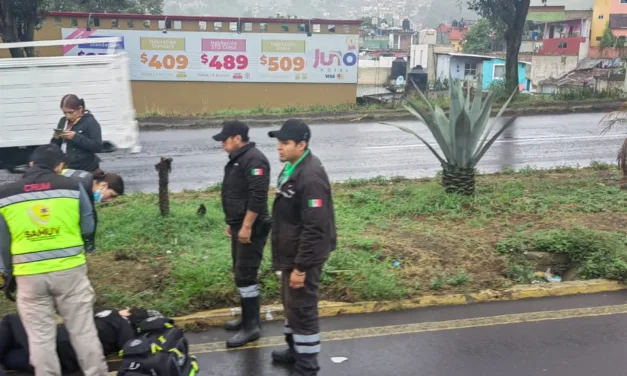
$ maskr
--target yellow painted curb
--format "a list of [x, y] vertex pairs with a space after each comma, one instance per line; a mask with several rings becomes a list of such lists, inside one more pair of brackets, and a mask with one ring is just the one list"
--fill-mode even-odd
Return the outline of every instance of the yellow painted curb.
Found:
[[[615, 291], [627, 289], [627, 284], [623, 284], [613, 281], [599, 279], [593, 280], [531, 285], [520, 285], [504, 290], [484, 290], [477, 293], [444, 295], [440, 296], [423, 296], [408, 300], [398, 301], [376, 301], [349, 303], [321, 301], [319, 305], [319, 311], [320, 317], [328, 317], [342, 315], [373, 313], [436, 306], [458, 305], [483, 302], [506, 301], [534, 298], [550, 297]], [[182, 326], [222, 326], [225, 322], [236, 318], [240, 313], [239, 308], [228, 308], [202, 312], [175, 318], [175, 322]], [[281, 305], [262, 306], [261, 312], [262, 320], [267, 321], [284, 319], [283, 309]], [[271, 316], [269, 320], [266, 316]]]

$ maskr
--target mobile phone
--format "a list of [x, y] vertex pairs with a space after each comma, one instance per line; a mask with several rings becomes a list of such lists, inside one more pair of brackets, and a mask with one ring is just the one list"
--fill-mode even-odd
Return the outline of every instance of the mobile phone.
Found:
[[65, 133], [65, 130], [57, 128], [56, 129], [55, 127], [54, 132], [58, 134], [62, 134]]

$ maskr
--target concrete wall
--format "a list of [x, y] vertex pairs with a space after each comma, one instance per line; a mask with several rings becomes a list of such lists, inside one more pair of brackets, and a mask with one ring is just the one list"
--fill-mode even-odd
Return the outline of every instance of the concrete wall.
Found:
[[435, 80], [448, 80], [450, 75], [451, 67], [451, 55], [437, 55], [436, 72]]
[[534, 55], [532, 58], [532, 76], [531, 83], [537, 90], [540, 81], [550, 78], [558, 78], [576, 69], [579, 61], [578, 56], [548, 56]]
[[383, 85], [388, 83], [388, 78], [391, 73], [392, 62], [397, 58], [395, 57], [385, 57], [381, 56], [378, 60], [370, 60], [360, 59], [358, 65], [358, 85]]
[[371, 68], [373, 67], [364, 68], [360, 67], [358, 71], [358, 85], [383, 85], [388, 83], [388, 78], [391, 73], [391, 68]]
[[430, 52], [432, 55], [432, 45], [426, 44], [421, 44], [417, 45], [411, 45], [410, 61], [411, 69], [417, 65], [421, 65], [425, 71], [428, 71], [429, 65], [429, 58]]

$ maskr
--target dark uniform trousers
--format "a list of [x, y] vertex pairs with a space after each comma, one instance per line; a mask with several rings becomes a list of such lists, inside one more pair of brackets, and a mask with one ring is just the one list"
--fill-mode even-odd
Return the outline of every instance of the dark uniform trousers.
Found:
[[303, 288], [294, 289], [289, 286], [290, 277], [292, 270], [281, 270], [282, 285], [281, 289], [283, 306], [286, 318], [284, 328], [287, 344], [294, 349], [297, 360], [295, 367], [295, 371], [304, 376], [316, 375], [320, 368], [316, 357], [320, 351], [320, 335], [318, 309], [318, 291], [323, 265], [308, 268]]
[[244, 244], [238, 241], [238, 235], [242, 225], [235, 226], [231, 225], [231, 247], [233, 263], [233, 271], [235, 275], [235, 282], [242, 298], [251, 298], [260, 296], [260, 289], [258, 283], [258, 271], [262, 261], [263, 253], [269, 233], [268, 229], [264, 226], [263, 219], [258, 217], [252, 229], [251, 240], [251, 244]]

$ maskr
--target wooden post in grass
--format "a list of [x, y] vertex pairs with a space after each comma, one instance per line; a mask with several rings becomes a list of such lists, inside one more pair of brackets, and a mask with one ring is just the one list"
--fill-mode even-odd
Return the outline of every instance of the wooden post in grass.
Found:
[[161, 215], [165, 216], [169, 214], [169, 173], [171, 172], [171, 168], [172, 158], [167, 158], [161, 157], [161, 161], [154, 166], [158, 172], [159, 180], [159, 206]]

